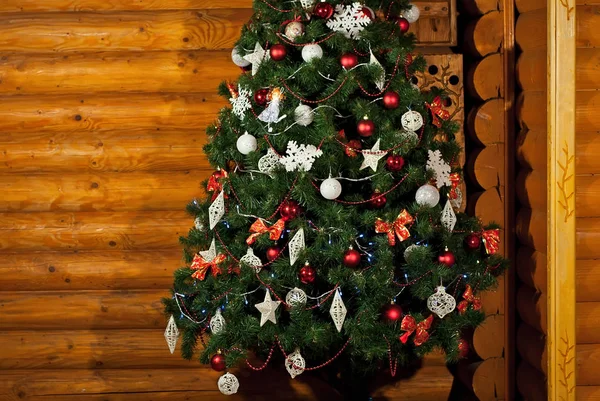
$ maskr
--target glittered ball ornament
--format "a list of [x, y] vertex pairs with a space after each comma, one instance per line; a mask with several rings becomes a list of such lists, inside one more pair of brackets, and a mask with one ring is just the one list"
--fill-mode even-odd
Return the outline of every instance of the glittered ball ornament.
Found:
[[387, 158], [386, 163], [386, 167], [389, 171], [393, 172], [397, 172], [401, 171], [405, 164], [404, 158], [402, 156], [398, 155], [391, 155]]
[[402, 318], [403, 312], [400, 306], [395, 304], [396, 303], [392, 303], [385, 306], [382, 312], [382, 317], [384, 321], [391, 323], [397, 322]]
[[232, 60], [235, 65], [239, 67], [244, 68], [250, 65], [251, 63], [243, 58], [243, 56], [239, 53], [239, 49], [235, 47], [232, 51], [231, 56]]
[[438, 257], [438, 262], [447, 266], [447, 267], [451, 267], [454, 266], [455, 262], [455, 258], [454, 254], [450, 251], [448, 250], [444, 250]]
[[344, 253], [343, 262], [343, 264], [347, 267], [352, 268], [356, 268], [361, 262], [361, 254], [356, 250], [351, 247]]
[[283, 203], [280, 209], [280, 215], [285, 221], [289, 221], [295, 219], [301, 213], [301, 209], [298, 203], [292, 200], [288, 200]]
[[314, 282], [316, 278], [316, 272], [314, 268], [307, 262], [306, 262], [304, 266], [300, 269], [298, 276], [300, 281], [304, 284], [310, 284]]
[[337, 199], [341, 195], [342, 191], [342, 185], [337, 179], [333, 178], [328, 178], [321, 183], [320, 188], [320, 192], [322, 196], [326, 199], [331, 200]]
[[306, 62], [310, 62], [315, 59], [321, 59], [323, 56], [323, 50], [321, 46], [317, 44], [311, 44], [304, 46], [302, 49], [302, 59]]
[[292, 41], [293, 41], [304, 34], [305, 28], [303, 24], [301, 22], [297, 21], [293, 21], [293, 22], [288, 23], [285, 28], [285, 36], [288, 38]]
[[266, 256], [269, 261], [273, 261], [273, 260], [277, 259], [277, 258], [281, 252], [281, 249], [277, 246], [272, 246], [268, 248], [266, 252]]
[[408, 20], [405, 18], [403, 17], [399, 17], [396, 19], [396, 23], [397, 25], [400, 29], [401, 33], [407, 33], [410, 28], [410, 24]]
[[313, 12], [313, 16], [324, 19], [328, 19], [332, 17], [334, 12], [334, 7], [330, 4], [325, 1], [321, 1], [314, 7]]
[[379, 209], [380, 209], [384, 208], [387, 202], [387, 198], [383, 195], [382, 195], [380, 191], [375, 191], [372, 195], [370, 199], [369, 204], [372, 208]]
[[311, 124], [314, 120], [314, 115], [312, 107], [306, 105], [300, 104], [294, 111], [294, 118], [295, 122], [301, 126], [305, 127]]
[[257, 141], [255, 137], [251, 135], [246, 132], [246, 133], [239, 137], [236, 143], [237, 150], [241, 153], [245, 155], [249, 154], [257, 149]]
[[274, 44], [269, 50], [271, 58], [275, 61], [281, 61], [285, 59], [287, 55], [287, 47], [282, 44]]
[[226, 363], [225, 356], [219, 352], [219, 353], [213, 355], [210, 361], [211, 368], [216, 371], [220, 372], [226, 370]]
[[408, 9], [402, 12], [402, 16], [411, 24], [416, 22], [419, 19], [420, 15], [420, 10], [416, 5], [412, 4], [410, 4]]
[[475, 250], [479, 248], [481, 243], [481, 240], [479, 236], [473, 233], [468, 235], [465, 239], [465, 245], [470, 249]]
[[383, 103], [385, 108], [390, 109], [395, 109], [399, 107], [400, 103], [400, 98], [399, 94], [393, 91], [388, 91], [384, 94], [383, 99]]
[[440, 197], [439, 192], [436, 187], [431, 185], [427, 184], [420, 187], [417, 191], [415, 197], [416, 201], [419, 205], [431, 208], [435, 207], [439, 203]]
[[360, 136], [365, 137], [369, 137], [373, 135], [375, 131], [376, 128], [374, 122], [367, 117], [365, 116], [357, 125], [357, 131]]
[[358, 57], [356, 54], [352, 53], [346, 53], [341, 56], [340, 60], [340, 64], [346, 69], [351, 69], [357, 66], [359, 62]]
[[268, 101], [269, 89], [267, 89], [263, 88], [256, 91], [254, 95], [254, 101], [259, 105], [264, 106], [267, 102]]

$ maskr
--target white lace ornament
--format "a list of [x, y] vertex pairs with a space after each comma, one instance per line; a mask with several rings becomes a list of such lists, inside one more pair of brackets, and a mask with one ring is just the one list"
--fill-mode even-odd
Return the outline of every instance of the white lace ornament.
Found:
[[233, 96], [229, 99], [232, 105], [232, 110], [233, 114], [237, 116], [240, 120], [244, 120], [246, 111], [252, 108], [251, 99], [252, 93], [250, 90], [242, 88], [239, 84], [237, 94]]
[[307, 300], [307, 296], [305, 292], [299, 288], [295, 287], [287, 293], [286, 298], [286, 303], [292, 307], [302, 307], [306, 304]]
[[448, 199], [447, 201], [441, 215], [441, 222], [444, 227], [450, 232], [452, 232], [454, 228], [457, 221], [457, 218], [451, 203]]
[[300, 2], [302, 6], [304, 9], [308, 9], [312, 7], [315, 1], [316, 0], [300, 0]]
[[270, 52], [263, 49], [259, 42], [256, 42], [254, 52], [243, 57], [248, 62], [252, 63], [252, 75], [255, 76], [262, 62], [270, 59]]
[[401, 121], [403, 128], [408, 131], [417, 132], [424, 124], [422, 115], [416, 111], [411, 110], [403, 114]]
[[266, 155], [260, 158], [258, 164], [258, 168], [260, 172], [267, 174], [271, 176], [273, 172], [276, 168], [279, 163], [279, 157], [272, 148], [269, 148]]
[[207, 262], [211, 262], [216, 256], [216, 245], [214, 237], [211, 242], [211, 244], [208, 250], [198, 252], [201, 257]]
[[463, 194], [461, 189], [459, 188], [455, 188], [456, 198], [450, 200], [451, 204], [454, 208], [459, 209], [462, 207], [463, 199]]
[[442, 285], [436, 288], [436, 292], [429, 297], [427, 301], [427, 305], [429, 310], [434, 313], [442, 319], [445, 316], [455, 310], [456, 304], [456, 300], [450, 295], [445, 292], [445, 289]]
[[327, 27], [334, 31], [343, 33], [347, 38], [358, 39], [360, 38], [360, 32], [373, 21], [361, 11], [363, 6], [359, 1], [346, 6], [342, 5], [336, 5], [336, 12], [332, 18], [326, 22]]
[[289, 354], [285, 361], [286, 370], [287, 370], [293, 380], [297, 376], [303, 373], [305, 369], [305, 360], [301, 355], [299, 349], [297, 349], [291, 354]]
[[225, 213], [225, 209], [224, 194], [222, 190], [215, 200], [209, 208], [209, 228], [212, 230], [221, 219]]
[[240, 257], [240, 262], [245, 264], [251, 267], [255, 270], [256, 273], [259, 273], [261, 270], [262, 262], [260, 258], [255, 255], [252, 248], [248, 248], [247, 251], [246, 255], [244, 255], [241, 259]]
[[171, 315], [166, 328], [164, 335], [171, 353], [172, 354], [174, 353], [179, 335], [179, 331], [178, 329], [173, 315]]
[[375, 173], [378, 168], [378, 162], [388, 153], [385, 151], [380, 151], [380, 140], [379, 138], [371, 150], [363, 150], [362, 153], [364, 160], [360, 168], [362, 170], [370, 167]]
[[218, 334], [222, 332], [225, 328], [226, 324], [226, 322], [224, 318], [221, 313], [221, 309], [219, 308], [215, 311], [215, 315], [210, 319], [210, 328], [212, 333], [214, 334]]
[[260, 310], [261, 316], [260, 326], [262, 327], [267, 321], [271, 321], [272, 323], [276, 324], [276, 317], [275, 312], [281, 302], [279, 301], [272, 301], [269, 290], [266, 290], [264, 301], [255, 305], [256, 309]]
[[341, 332], [345, 319], [347, 312], [345, 305], [342, 300], [339, 289], [336, 289], [334, 298], [331, 305], [330, 310], [330, 314], [332, 318], [338, 332]]
[[316, 148], [314, 145], [299, 144], [295, 141], [288, 141], [286, 156], [280, 158], [280, 163], [283, 164], [288, 172], [295, 171], [310, 171], [315, 160], [323, 154], [321, 150]]
[[238, 392], [239, 386], [239, 382], [235, 375], [228, 373], [223, 374], [218, 380], [218, 387], [221, 393], [225, 395], [232, 395]]
[[385, 70], [381, 64], [374, 55], [372, 51], [370, 51], [370, 60], [369, 64], [372, 66], [377, 66], [380, 68], [381, 72], [379, 76], [377, 78], [375, 82], [376, 87], [381, 91], [384, 89], [385, 85]]
[[290, 265], [293, 266], [298, 259], [301, 253], [305, 248], [305, 240], [304, 231], [302, 227], [296, 233], [289, 243]]
[[451, 168], [449, 164], [443, 159], [443, 156], [440, 150], [436, 150], [434, 151], [428, 150], [428, 160], [426, 166], [427, 170], [432, 170], [434, 173], [434, 177], [438, 189], [444, 186], [451, 186], [450, 176], [451, 172]]

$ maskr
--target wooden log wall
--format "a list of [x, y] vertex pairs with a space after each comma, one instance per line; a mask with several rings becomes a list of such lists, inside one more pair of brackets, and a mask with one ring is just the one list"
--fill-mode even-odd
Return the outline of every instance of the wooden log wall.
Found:
[[[166, 322], [160, 301], [172, 284], [172, 273], [180, 264], [179, 238], [194, 224], [184, 211], [187, 201], [204, 194], [199, 184], [211, 171], [202, 152], [206, 129], [225, 102], [215, 94], [218, 81], [235, 78], [239, 72], [230, 61], [230, 49], [252, 12], [250, 0], [1, 0], [0, 5], [0, 192], [0, 393], [1, 401], [86, 401], [209, 400], [225, 399], [215, 387], [219, 374], [195, 362], [187, 362], [169, 353], [163, 335]], [[306, 374], [292, 382], [281, 365], [261, 373], [238, 371], [243, 391], [231, 400], [286, 400], [339, 399], [338, 395], [319, 378]], [[440, 354], [425, 358], [420, 369], [409, 378], [378, 386], [375, 398], [432, 401], [447, 399], [453, 380]], [[448, 45], [456, 42], [455, 1], [418, 2], [423, 17], [413, 28], [425, 44]]]

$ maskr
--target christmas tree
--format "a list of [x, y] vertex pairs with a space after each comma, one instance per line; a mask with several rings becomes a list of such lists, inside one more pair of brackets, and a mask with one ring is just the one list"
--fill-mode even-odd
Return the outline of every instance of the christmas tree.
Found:
[[[167, 313], [172, 315], [166, 334], [172, 352], [181, 329], [183, 357], [192, 359], [198, 350], [200, 361], [221, 372], [247, 362], [250, 352], [263, 359], [264, 365], [280, 363], [294, 377], [304, 372], [336, 364], [356, 375], [383, 369], [394, 370], [438, 348], [444, 351], [449, 362], [456, 362], [466, 351], [462, 333], [484, 320], [478, 293], [492, 286], [507, 263], [498, 256], [498, 226], [482, 226], [478, 219], [462, 214], [461, 170], [457, 160], [461, 150], [453, 136], [458, 128], [444, 108], [445, 93], [434, 89], [423, 94], [411, 81], [413, 74], [426, 68], [424, 58], [413, 55], [415, 37], [406, 30], [418, 17], [418, 8], [400, 0], [335, 1], [255, 0], [253, 17], [245, 26], [232, 54], [232, 61], [244, 70], [237, 82], [222, 83], [220, 91], [232, 104], [220, 112], [216, 125], [207, 129], [210, 140], [204, 149], [215, 171], [205, 184], [209, 196], [203, 201], [193, 201], [187, 209], [197, 222], [182, 242], [187, 266], [175, 271], [173, 297], [164, 301]], [[239, 384], [235, 376], [226, 372], [217, 383], [224, 395], [237, 392]]]

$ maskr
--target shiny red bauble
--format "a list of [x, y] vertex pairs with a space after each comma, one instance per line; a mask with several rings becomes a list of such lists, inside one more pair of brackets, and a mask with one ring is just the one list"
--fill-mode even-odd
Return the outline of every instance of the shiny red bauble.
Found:
[[210, 361], [211, 368], [216, 371], [220, 372], [226, 370], [226, 362], [225, 357], [222, 353], [218, 353], [214, 355], [213, 355]]
[[461, 338], [458, 342], [458, 346], [459, 354], [460, 358], [466, 358], [469, 354], [470, 348], [469, 343], [465, 340]]
[[346, 69], [351, 69], [357, 66], [359, 62], [358, 57], [356, 54], [352, 53], [346, 53], [341, 56], [340, 61], [341, 65]]
[[369, 204], [372, 207], [378, 209], [384, 208], [387, 202], [387, 201], [386, 197], [382, 195], [379, 191], [375, 191], [375, 192], [371, 197]]
[[287, 47], [282, 44], [274, 44], [270, 49], [270, 55], [272, 59], [276, 61], [280, 61], [286, 58], [287, 54]]
[[469, 234], [465, 239], [465, 245], [470, 249], [475, 250], [479, 248], [481, 243], [481, 240], [479, 236], [475, 234]]
[[399, 107], [400, 103], [400, 98], [399, 94], [393, 91], [388, 91], [384, 94], [383, 98], [383, 102], [384, 106], [388, 109], [395, 109]]
[[360, 136], [364, 137], [368, 137], [372, 136], [375, 132], [375, 125], [373, 121], [368, 119], [362, 119], [357, 125], [357, 131]]
[[374, 11], [370, 7], [364, 6], [362, 6], [361, 10], [360, 8], [360, 13], [370, 19], [373, 20], [375, 19], [375, 15]]
[[402, 317], [403, 312], [400, 306], [393, 303], [390, 304], [385, 306], [382, 313], [382, 317], [384, 321], [392, 323], [394, 322], [398, 322]]
[[258, 89], [254, 95], [254, 99], [257, 104], [262, 106], [266, 104], [268, 100], [269, 90], [270, 89]]
[[362, 148], [362, 143], [358, 140], [354, 139], [349, 141], [348, 140], [347, 147], [345, 147], [345, 152], [347, 156], [352, 157], [356, 157], [358, 153], [357, 150], [361, 150]]
[[298, 276], [300, 280], [303, 284], [309, 284], [314, 282], [316, 278], [316, 272], [314, 268], [307, 263], [300, 270]]
[[351, 248], [345, 252], [343, 259], [343, 264], [347, 267], [351, 268], [355, 268], [360, 264], [361, 260], [361, 254], [356, 250]]
[[393, 172], [397, 172], [401, 170], [405, 166], [405, 162], [403, 157], [398, 155], [392, 155], [387, 158], [386, 163], [386, 167], [389, 171]]
[[443, 252], [438, 256], [438, 262], [447, 266], [447, 267], [451, 267], [454, 266], [455, 262], [455, 258], [454, 254], [450, 251], [447, 250]]
[[288, 200], [283, 203], [280, 209], [280, 214], [283, 220], [288, 221], [292, 220], [297, 217], [301, 213], [301, 209], [298, 203], [292, 200]]
[[323, 2], [320, 2], [314, 7], [312, 15], [323, 19], [328, 19], [332, 17], [334, 12], [334, 6], [326, 2], [322, 1]]
[[266, 256], [269, 261], [273, 261], [274, 260], [278, 257], [281, 252], [281, 249], [277, 246], [272, 246], [268, 248], [266, 252]]
[[399, 17], [398, 19], [397, 17], [396, 23], [402, 33], [407, 33], [410, 28], [410, 24], [408, 20], [407, 19], [403, 17]]

